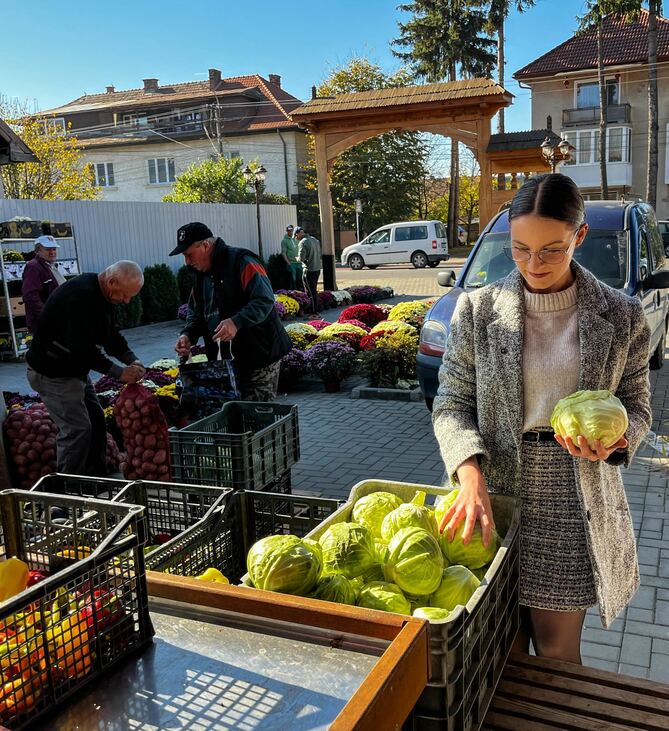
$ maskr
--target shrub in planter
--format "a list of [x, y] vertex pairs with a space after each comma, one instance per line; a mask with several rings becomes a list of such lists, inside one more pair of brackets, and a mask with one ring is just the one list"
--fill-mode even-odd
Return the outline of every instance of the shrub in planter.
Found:
[[336, 290], [331, 292], [335, 300], [335, 306], [340, 307], [353, 304], [353, 300], [352, 295], [345, 289], [340, 290]]
[[357, 363], [354, 349], [348, 345], [337, 340], [326, 342], [321, 342], [311, 346], [306, 352], [307, 363], [309, 372], [315, 376], [320, 378], [326, 383], [337, 383], [354, 373]]
[[325, 320], [319, 319], [321, 320], [311, 320], [306, 323], [312, 326], [318, 331], [319, 331], [332, 324], [331, 322]]
[[359, 349], [361, 340], [367, 333], [365, 329], [356, 326], [348, 323], [334, 323], [322, 329], [318, 334], [319, 338], [328, 337], [336, 337], [342, 339], [356, 350]]
[[195, 270], [185, 265], [180, 267], [176, 276], [180, 303], [187, 303], [192, 289], [195, 285], [196, 279], [196, 274]]
[[316, 339], [318, 332], [314, 327], [305, 323], [290, 323], [285, 328], [286, 332], [291, 340], [293, 347], [300, 350], [304, 350], [309, 344], [311, 342]]
[[400, 378], [402, 369], [401, 364], [402, 354], [398, 351], [390, 347], [378, 347], [364, 352], [362, 359], [362, 363], [363, 369], [369, 380], [371, 386], [379, 388], [396, 388]]
[[337, 306], [336, 300], [333, 293], [327, 290], [326, 291], [318, 292], [319, 309], [329, 309]]
[[307, 357], [304, 351], [294, 348], [281, 359], [280, 368], [280, 382], [284, 388], [289, 388], [306, 375], [308, 368]]
[[298, 302], [290, 296], [283, 294], [278, 294], [274, 296], [276, 301], [282, 304], [285, 310], [285, 317], [288, 318], [297, 316], [299, 314], [300, 306]]
[[384, 320], [371, 329], [370, 334], [374, 334], [383, 331], [403, 331], [418, 336], [418, 329], [411, 324], [398, 320], [394, 321], [388, 320]]
[[115, 305], [114, 319], [116, 325], [120, 330], [124, 329], [137, 327], [141, 323], [143, 310], [141, 294], [137, 294], [127, 305], [123, 304]]
[[405, 380], [413, 380], [416, 376], [416, 360], [419, 344], [419, 339], [417, 334], [413, 334], [403, 330], [381, 334], [376, 341], [376, 348], [390, 349], [397, 353], [399, 369], [399, 378]]
[[284, 304], [276, 300], [274, 306], [276, 311], [279, 318], [283, 320], [287, 318], [287, 313]]
[[174, 315], [179, 306], [179, 293], [176, 278], [166, 263], [144, 268], [144, 284], [140, 293], [142, 299], [143, 313], [143, 321], [148, 323], [161, 322], [174, 319]]
[[339, 318], [339, 322], [343, 322], [349, 320], [358, 320], [364, 323], [371, 328], [386, 318], [384, 311], [376, 305], [370, 304], [357, 304], [346, 308], [342, 312]]
[[424, 321], [425, 315], [433, 303], [433, 300], [417, 300], [396, 304], [388, 315], [388, 319], [392, 321], [400, 321], [405, 322], [413, 326], [419, 330], [422, 326]]
[[287, 296], [294, 300], [298, 303], [301, 312], [302, 312], [311, 307], [311, 301], [309, 295], [299, 290], [278, 290], [275, 294]]
[[282, 290], [286, 290], [292, 285], [292, 279], [286, 262], [281, 254], [273, 254], [268, 259], [266, 269], [274, 291]]
[[355, 319], [346, 319], [342, 320], [341, 318], [337, 321], [341, 324], [353, 325], [362, 329], [367, 333], [370, 331], [370, 327], [363, 322], [359, 320]]

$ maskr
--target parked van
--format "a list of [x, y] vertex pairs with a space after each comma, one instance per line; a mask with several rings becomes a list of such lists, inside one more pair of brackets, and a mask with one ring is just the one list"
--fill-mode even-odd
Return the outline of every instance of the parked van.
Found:
[[440, 221], [410, 221], [394, 223], [377, 229], [360, 242], [347, 247], [341, 252], [341, 265], [347, 265], [354, 270], [359, 270], [366, 266], [373, 269], [382, 264], [401, 263], [411, 263], [415, 268], [436, 267], [442, 261], [449, 259], [446, 228]]

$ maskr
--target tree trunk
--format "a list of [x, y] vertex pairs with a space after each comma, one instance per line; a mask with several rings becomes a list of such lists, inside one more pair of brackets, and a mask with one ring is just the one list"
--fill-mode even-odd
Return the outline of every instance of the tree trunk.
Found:
[[657, 77], [657, 16], [660, 4], [657, 0], [649, 0], [648, 32], [648, 156], [647, 163], [648, 173], [646, 193], [647, 202], [655, 209], [657, 194], [658, 156], [658, 100]]
[[603, 20], [600, 20], [597, 29], [598, 74], [600, 103], [599, 140], [600, 173], [601, 183], [601, 198], [607, 201], [609, 196], [607, 172], [607, 147], [606, 143], [607, 123], [607, 101], [603, 54], [603, 35], [602, 30]]
[[[497, 53], [498, 79], [499, 85], [504, 89], [505, 77], [505, 51], [504, 46], [505, 42], [504, 31], [504, 20], [503, 17], [497, 29], [498, 46]], [[498, 133], [505, 133], [505, 111], [503, 107], [498, 113], [497, 128]]]

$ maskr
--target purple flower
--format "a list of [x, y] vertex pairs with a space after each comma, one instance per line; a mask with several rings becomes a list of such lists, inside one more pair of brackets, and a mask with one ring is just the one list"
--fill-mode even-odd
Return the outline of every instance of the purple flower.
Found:
[[274, 305], [275, 307], [276, 312], [280, 319], [286, 319], [286, 310], [284, 306], [281, 302], [275, 301]]
[[345, 343], [335, 340], [318, 343], [310, 347], [306, 352], [307, 365], [311, 373], [321, 378], [324, 382], [333, 381], [340, 381], [353, 373], [356, 366], [356, 358], [354, 349]]
[[186, 320], [188, 311], [188, 304], [186, 303], [179, 306], [177, 315], [178, 319], [182, 320]]
[[307, 357], [304, 351], [294, 348], [282, 358], [280, 366], [280, 377], [282, 381], [289, 384], [294, 383], [304, 376], [307, 372], [308, 368], [307, 363]]

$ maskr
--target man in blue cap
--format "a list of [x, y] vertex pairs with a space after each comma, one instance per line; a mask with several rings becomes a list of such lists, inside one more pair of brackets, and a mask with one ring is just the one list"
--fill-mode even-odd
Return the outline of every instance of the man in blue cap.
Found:
[[189, 299], [186, 325], [176, 342], [175, 349], [179, 356], [188, 356], [192, 347], [203, 337], [208, 359], [215, 360], [218, 354], [218, 341], [229, 342], [243, 400], [270, 401], [276, 397], [281, 358], [293, 347], [275, 310], [273, 289], [261, 260], [252, 251], [228, 246], [221, 238], [215, 237], [207, 226], [199, 222], [193, 222], [180, 227], [177, 232], [177, 246], [170, 252], [170, 256], [182, 254], [186, 264], [196, 270], [196, 282]]

